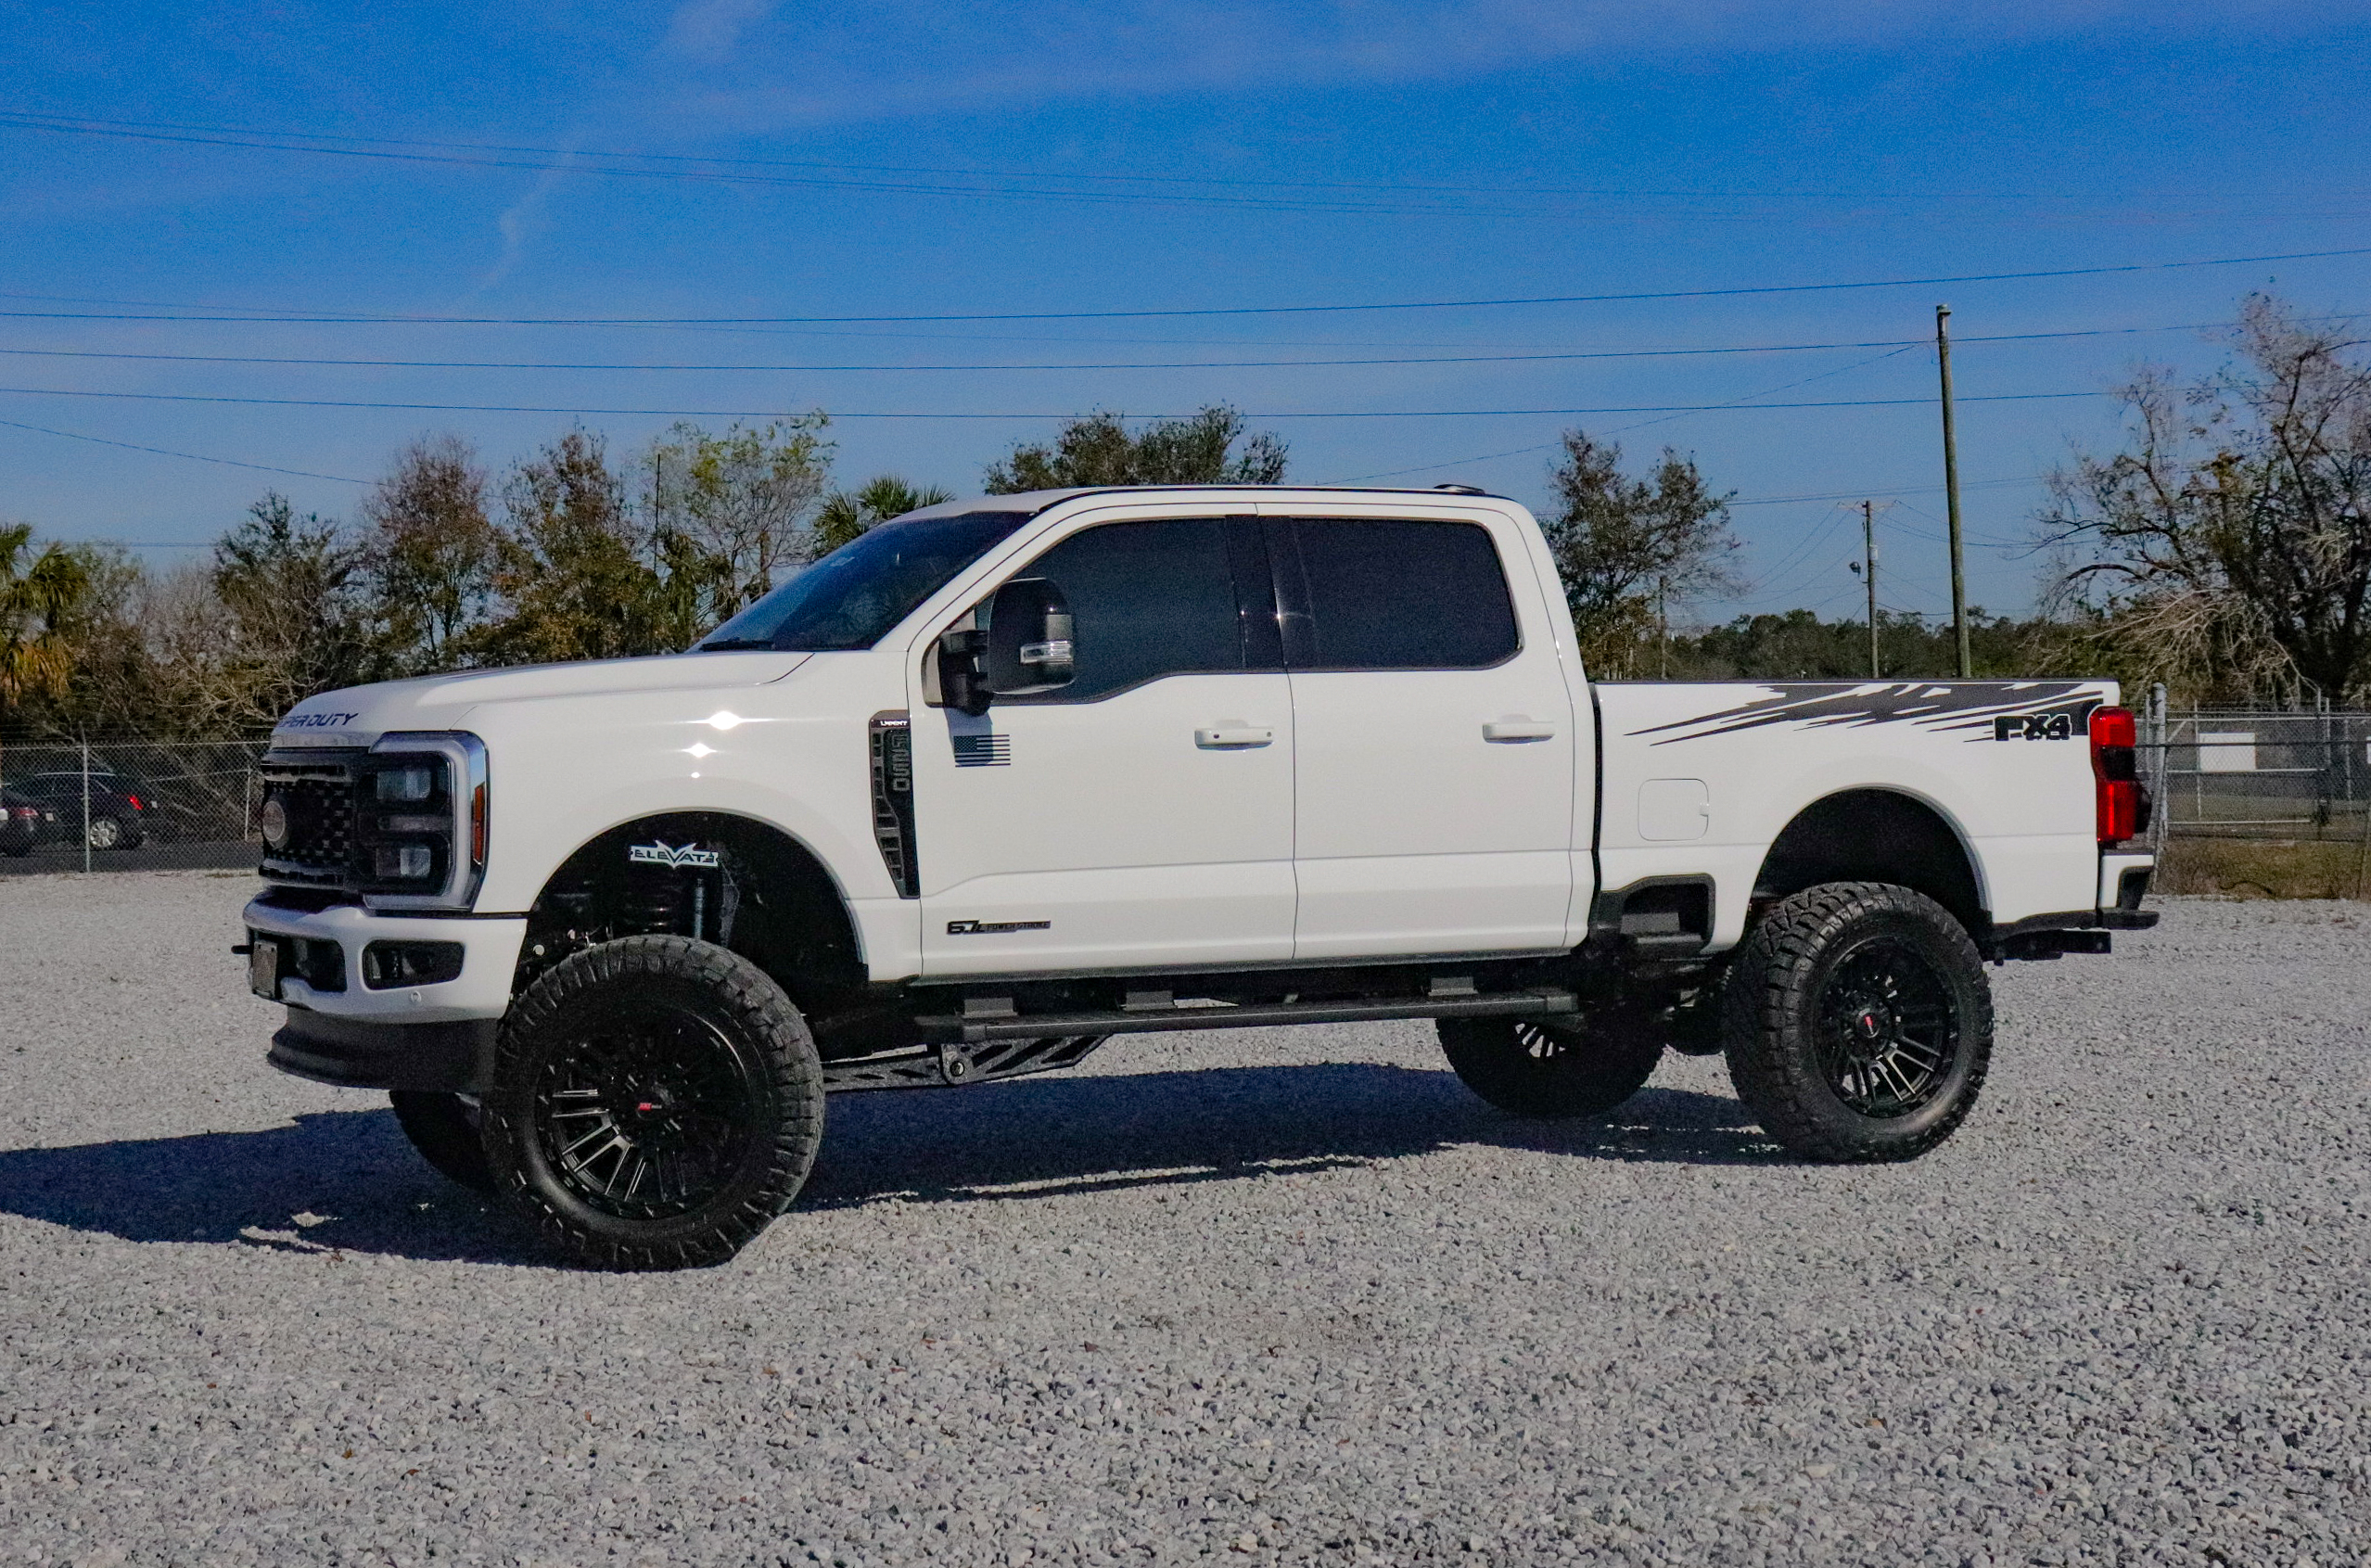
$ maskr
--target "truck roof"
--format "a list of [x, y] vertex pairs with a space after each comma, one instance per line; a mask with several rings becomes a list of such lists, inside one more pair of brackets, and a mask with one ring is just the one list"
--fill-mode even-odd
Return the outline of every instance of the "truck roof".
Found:
[[1210, 483], [1128, 486], [1079, 487], [974, 496], [945, 503], [900, 515], [898, 521], [955, 516], [988, 511], [1014, 511], [1034, 514], [1077, 497], [1100, 494], [1143, 495], [1238, 491], [1268, 496], [1314, 492], [1368, 496], [1393, 495], [1437, 501], [1447, 495], [1472, 497], [1491, 494], [1468, 486], [1390, 487], [1343, 485], [1270, 485]]

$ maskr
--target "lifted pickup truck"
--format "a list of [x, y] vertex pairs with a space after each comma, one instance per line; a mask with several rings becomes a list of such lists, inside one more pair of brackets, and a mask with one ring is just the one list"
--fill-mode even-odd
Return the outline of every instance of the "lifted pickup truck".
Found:
[[815, 563], [682, 656], [428, 677], [311, 697], [280, 721], [264, 765], [262, 893], [245, 911], [251, 988], [287, 1008], [270, 1061], [318, 1081], [390, 1090], [406, 1133], [446, 1175], [502, 1194], [573, 1257], [609, 1268], [670, 1268], [727, 1259], [794, 1201], [816, 1154], [827, 1092], [975, 1083], [1073, 1064], [1118, 1032], [1430, 1018], [1462, 1081], [1510, 1113], [1549, 1116], [1602, 1114], [1641, 1088], [1664, 1051], [1726, 1054], [1740, 1096], [1778, 1142], [1816, 1161], [1908, 1159], [1944, 1140], [1969, 1112], [1987, 1070], [1993, 1020], [1984, 962], [2109, 951], [2110, 931], [2151, 924], [2132, 719], [2110, 682], [2064, 680], [1589, 684], [1542, 534], [1520, 505], [1468, 491], [1212, 487], [1046, 491], [963, 501], [907, 514]]

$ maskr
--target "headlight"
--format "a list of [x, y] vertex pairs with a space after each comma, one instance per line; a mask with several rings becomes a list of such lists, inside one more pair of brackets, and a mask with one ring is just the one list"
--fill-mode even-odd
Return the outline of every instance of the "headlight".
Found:
[[395, 733], [382, 736], [361, 765], [355, 794], [357, 861], [368, 904], [381, 908], [466, 908], [473, 901], [483, 872], [486, 848], [487, 767], [485, 746], [473, 734], [438, 733]]

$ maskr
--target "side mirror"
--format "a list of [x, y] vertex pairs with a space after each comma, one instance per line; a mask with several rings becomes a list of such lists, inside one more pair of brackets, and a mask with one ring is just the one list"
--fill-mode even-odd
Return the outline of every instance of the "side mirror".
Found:
[[1060, 588], [1047, 579], [1021, 579], [1005, 583], [975, 618], [986, 622], [985, 630], [961, 629], [943, 633], [937, 645], [939, 696], [946, 706], [974, 717], [986, 714], [994, 697], [1028, 695], [1066, 686], [1075, 677], [1074, 621]]
[[1005, 583], [993, 597], [988, 609], [984, 668], [988, 690], [996, 695], [1020, 695], [1057, 689], [1070, 683], [1075, 675], [1074, 621], [1060, 588], [1047, 579], [1019, 579]]

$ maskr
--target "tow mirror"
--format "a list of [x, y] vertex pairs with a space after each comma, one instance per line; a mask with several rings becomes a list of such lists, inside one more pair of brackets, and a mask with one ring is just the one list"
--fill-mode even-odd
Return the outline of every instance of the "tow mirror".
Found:
[[1005, 583], [991, 600], [988, 618], [985, 671], [988, 688], [995, 695], [1022, 695], [1057, 689], [1070, 683], [1075, 674], [1074, 620], [1060, 587], [1047, 579], [1020, 579]]
[[1006, 582], [979, 611], [985, 630], [953, 630], [942, 635], [937, 645], [939, 692], [945, 705], [975, 717], [987, 712], [994, 697], [1030, 695], [1066, 686], [1075, 677], [1074, 621], [1061, 589], [1048, 579], [1023, 579]]

